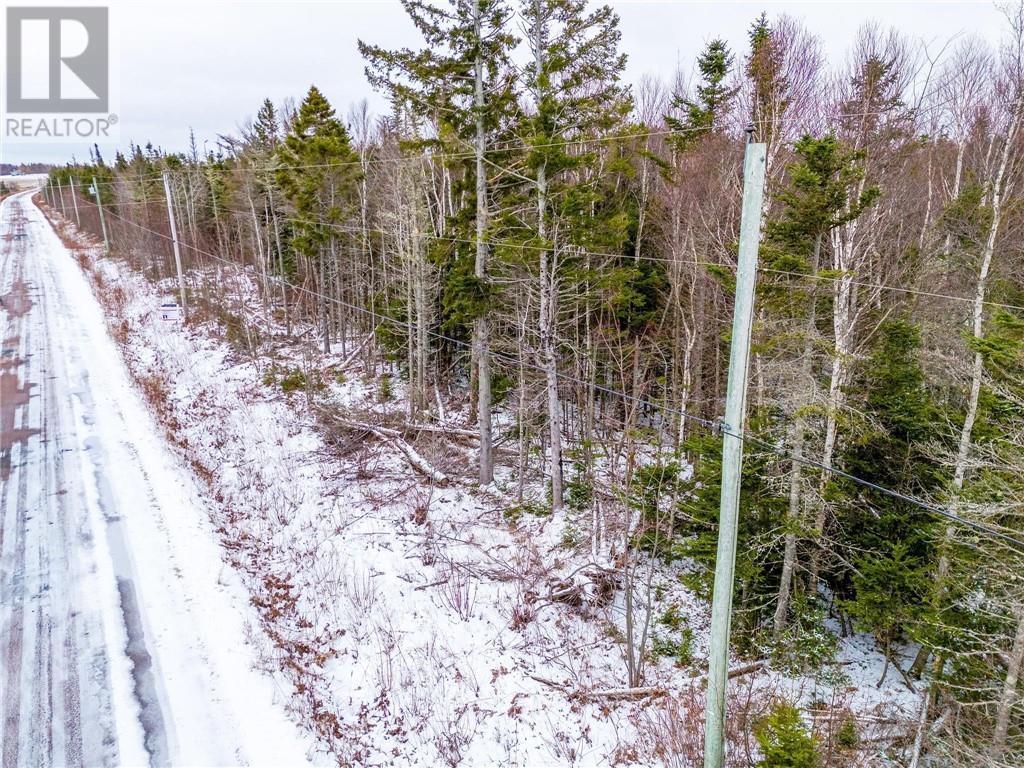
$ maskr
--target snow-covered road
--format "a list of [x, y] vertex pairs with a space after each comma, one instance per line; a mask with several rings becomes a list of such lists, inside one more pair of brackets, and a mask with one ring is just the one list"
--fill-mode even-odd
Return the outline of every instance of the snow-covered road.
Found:
[[245, 640], [252, 614], [232, 573], [224, 566], [190, 476], [171, 453], [131, 381], [96, 300], [79, 266], [26, 194], [5, 199], [0, 210], [0, 330], [2, 337], [0, 364], [0, 766], [203, 765], [305, 765], [308, 744], [285, 715], [272, 681], [253, 670], [253, 653]]

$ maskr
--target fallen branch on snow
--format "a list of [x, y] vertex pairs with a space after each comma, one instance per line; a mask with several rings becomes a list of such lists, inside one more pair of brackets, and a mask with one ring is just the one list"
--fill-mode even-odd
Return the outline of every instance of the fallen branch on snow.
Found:
[[623, 688], [590, 691], [584, 694], [587, 698], [596, 698], [612, 700], [632, 700], [646, 698], [658, 698], [668, 695], [668, 690], [662, 687], [650, 686], [652, 687], [645, 687]]
[[418, 585], [414, 587], [414, 590], [419, 591], [425, 590], [430, 588], [443, 585], [449, 582], [449, 578], [447, 577], [430, 583]]
[[335, 414], [321, 407], [320, 411], [345, 428], [372, 434], [383, 442], [392, 444], [403, 454], [412, 468], [429, 479], [437, 485], [444, 486], [450, 482], [448, 476], [434, 467], [403, 439], [401, 431], [395, 429], [342, 419]]
[[[561, 691], [571, 698], [614, 700], [634, 700], [648, 698], [659, 698], [670, 694], [669, 689], [659, 686], [648, 686], [591, 690], [573, 688], [567, 683], [561, 683], [535, 675], [529, 675], [532, 679], [544, 685]], [[758, 671], [765, 666], [766, 661], [757, 661], [746, 665], [734, 668], [728, 672], [728, 679], [734, 679]], [[689, 685], [706, 683], [706, 674], [692, 679]]]
[[437, 485], [444, 486], [449, 483], [449, 477], [435, 468], [428, 462], [400, 437], [386, 435], [385, 433], [376, 429], [370, 430], [385, 442], [390, 442], [401, 451], [412, 468], [425, 476]]

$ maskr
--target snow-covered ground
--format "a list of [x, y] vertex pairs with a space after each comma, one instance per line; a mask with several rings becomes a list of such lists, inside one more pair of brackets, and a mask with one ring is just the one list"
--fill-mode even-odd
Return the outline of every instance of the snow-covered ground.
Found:
[[290, 696], [276, 689], [272, 679], [255, 671], [254, 649], [246, 641], [247, 594], [225, 564], [191, 472], [170, 452], [109, 334], [104, 314], [79, 265], [26, 194], [5, 199], [0, 210], [0, 326], [3, 330], [0, 456], [0, 746], [3, 766], [212, 765], [302, 765], [312, 741], [291, 723], [281, 705]]
[[[233, 609], [248, 617], [235, 666], [255, 660], [286, 696], [291, 716], [316, 736], [320, 758], [349, 765], [572, 765], [651, 764], [692, 765], [702, 738], [702, 662], [707, 650], [707, 606], [680, 582], [681, 569], [656, 566], [652, 579], [652, 634], [678, 644], [683, 630], [657, 620], [672, 612], [692, 636], [692, 661], [677, 664], [668, 658], [649, 657], [648, 696], [626, 691], [625, 612], [622, 589], [612, 589], [608, 601], [559, 599], [568, 585], [593, 591], [610, 560], [594, 564], [586, 533], [590, 520], [567, 514], [554, 519], [514, 508], [515, 478], [507, 468], [487, 490], [456, 478], [471, 475], [472, 440], [415, 440], [416, 450], [457, 479], [441, 487], [414, 470], [397, 442], [359, 427], [361, 423], [392, 421], [403, 412], [401, 384], [364, 365], [360, 354], [325, 356], [265, 334], [261, 356], [246, 355], [229, 314], [183, 326], [159, 319], [158, 307], [173, 286], [153, 286], [124, 263], [79, 250], [130, 371], [179, 461], [188, 462], [196, 488], [176, 470], [169, 475], [188, 489], [189, 513], [173, 526], [188, 544], [188, 561], [210, 568], [222, 557], [220, 595], [235, 598]], [[843, 642], [837, 667], [826, 677], [787, 676], [768, 668], [733, 680], [734, 701], [750, 718], [765, 710], [776, 695], [800, 701], [808, 711], [848, 712], [862, 721], [862, 732], [877, 735], [892, 721], [914, 717], [916, 698], [894, 671], [879, 688], [883, 660], [866, 637]], [[315, 401], [330, 408], [332, 416], [315, 420], [302, 389], [285, 394], [280, 383], [285, 372], [299, 369], [323, 381]], [[229, 270], [208, 274], [224, 298], [251, 295], [252, 282]], [[748, 765], [751, 753], [750, 722], [734, 719], [730, 741], [735, 765]], [[464, 405], [448, 401], [445, 409], [452, 425], [466, 429]], [[160, 489], [161, 499], [176, 498], [173, 481]], [[243, 630], [233, 623], [227, 636], [235, 643]], [[239, 600], [244, 591], [250, 603], [247, 613]], [[245, 312], [240, 301], [224, 311]]]

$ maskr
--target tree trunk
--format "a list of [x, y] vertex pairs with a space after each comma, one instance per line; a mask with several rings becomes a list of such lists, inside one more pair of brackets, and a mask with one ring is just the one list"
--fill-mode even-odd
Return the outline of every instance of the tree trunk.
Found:
[[280, 275], [281, 284], [282, 306], [286, 330], [286, 336], [291, 337], [291, 325], [287, 297], [287, 276], [285, 268], [284, 255], [282, 250], [279, 226], [277, 213], [273, 203], [272, 188], [268, 186], [268, 200], [273, 222], [274, 231]]
[[1017, 698], [1016, 688], [1024, 661], [1024, 606], [1019, 606], [1017, 612], [1017, 628], [1008, 663], [1007, 673], [997, 710], [996, 724], [993, 737], [992, 748], [992, 756], [995, 761], [1001, 759], [1005, 750], [1012, 708]]
[[[855, 288], [850, 271], [853, 266], [852, 254], [856, 221], [846, 224], [848, 231], [844, 239], [843, 233], [833, 232], [834, 267], [842, 274], [835, 284], [833, 308], [833, 321], [834, 343], [828, 400], [825, 413], [826, 424], [822, 463], [826, 467], [831, 467], [837, 442], [838, 430], [838, 415], [845, 402], [845, 387], [848, 364], [853, 351], [853, 319], [855, 315]], [[809, 585], [816, 591], [819, 577], [823, 537], [826, 524], [827, 510], [824, 500], [824, 490], [831, 477], [829, 470], [823, 469], [819, 479], [819, 495], [823, 498], [815, 515], [814, 528], [816, 543], [811, 555], [809, 569]], [[855, 197], [859, 198], [863, 191], [863, 181]]]
[[[812, 360], [816, 330], [816, 293], [814, 280], [818, 269], [823, 234], [819, 234], [816, 239], [809, 278], [811, 283], [807, 321], [800, 365], [800, 377], [796, 384], [797, 390], [807, 392], [796, 410], [791, 432], [793, 458], [791, 467], [783, 565], [774, 617], [774, 632], [777, 640], [785, 628], [796, 561], [797, 539], [797, 527], [801, 517], [802, 475], [806, 428], [805, 407], [814, 401], [814, 388]], [[816, 589], [816, 581], [811, 581], [811, 590]]]
[[[474, 32], [478, 45], [476, 58], [474, 62], [475, 87], [476, 173], [476, 243], [475, 276], [482, 284], [487, 280], [487, 246], [484, 241], [487, 223], [487, 183], [484, 161], [485, 143], [483, 69], [484, 63], [480, 52], [481, 30], [481, 8], [477, 3], [474, 7]], [[486, 313], [475, 319], [473, 345], [477, 376], [477, 417], [480, 442], [479, 459], [479, 480], [481, 484], [490, 484], [493, 478], [492, 435], [491, 410], [491, 375], [489, 361], [489, 322]]]
[[[1014, 107], [1013, 116], [1007, 132], [1000, 164], [991, 188], [991, 203], [992, 215], [982, 257], [972, 310], [972, 338], [979, 342], [984, 336], [984, 308], [987, 292], [987, 285], [994, 255], [996, 241], [1001, 221], [1005, 174], [1008, 167], [1022, 108], [1019, 104]], [[972, 442], [973, 430], [977, 417], [981, 386], [984, 372], [984, 361], [980, 352], [975, 352], [972, 360], [971, 384], [967, 409], [959, 440], [953, 479], [954, 496], [959, 497], [963, 489]], [[949, 573], [948, 543], [955, 532], [954, 526], [948, 526], [938, 566], [938, 582], [941, 588]]]
[[542, 164], [537, 170], [538, 208], [538, 236], [543, 245], [540, 254], [540, 304], [539, 319], [542, 360], [546, 381], [549, 430], [549, 465], [551, 480], [551, 504], [553, 512], [558, 512], [562, 505], [561, 414], [558, 391], [557, 362], [554, 338], [556, 315], [556, 305], [557, 284], [553, 274], [554, 268], [555, 251], [549, 251], [546, 242], [547, 186], [545, 168]]
[[[984, 308], [987, 292], [987, 284], [993, 260], [996, 241], [1001, 221], [1005, 177], [1021, 116], [1022, 104], [1018, 101], [1015, 105], [1007, 133], [999, 166], [991, 187], [991, 202], [992, 216], [983, 251], [972, 310], [972, 336], [977, 342], [984, 337]], [[967, 409], [959, 440], [953, 479], [953, 499], [958, 505], [964, 486], [973, 437], [973, 430], [977, 415], [984, 369], [984, 361], [980, 352], [975, 352], [972, 359], [971, 384]], [[943, 603], [951, 568], [949, 549], [955, 534], [955, 526], [951, 524], [946, 527], [937, 566], [935, 600], [939, 604]], [[1021, 665], [1018, 660], [1015, 671], [1011, 661], [1004, 689], [1004, 697], [1008, 687], [1014, 690]], [[937, 672], [941, 669], [944, 659], [940, 653], [932, 664]], [[993, 743], [994, 749], [999, 732], [998, 721]], [[932, 694], [934, 684], [930, 684], [928, 695]], [[1018, 625], [1018, 639], [1021, 633]]]
[[320, 321], [323, 338], [323, 350], [325, 354], [330, 354], [331, 348], [331, 344], [329, 320], [327, 302], [326, 273], [325, 255], [322, 247], [318, 251], [319, 283], [319, 305]]
[[415, 375], [416, 381], [413, 400], [417, 410], [424, 409], [429, 398], [427, 379], [429, 346], [428, 333], [428, 316], [426, 292], [427, 268], [425, 261], [425, 247], [416, 209], [413, 208], [412, 246], [413, 250], [414, 296], [416, 316], [416, 362]]

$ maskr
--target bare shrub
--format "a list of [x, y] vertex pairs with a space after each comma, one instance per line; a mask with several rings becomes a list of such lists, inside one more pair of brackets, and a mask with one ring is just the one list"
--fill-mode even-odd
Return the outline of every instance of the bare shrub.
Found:
[[441, 585], [440, 594], [445, 605], [458, 615], [461, 620], [468, 621], [472, 616], [475, 603], [477, 588], [477, 579], [464, 568], [457, 565], [453, 565], [444, 584]]
[[376, 633], [376, 643], [378, 647], [376, 677], [378, 686], [382, 692], [388, 692], [394, 690], [397, 679], [397, 672], [396, 667], [400, 661], [397, 657], [398, 647], [395, 632], [379, 626]]
[[[632, 744], [620, 745], [617, 752], [624, 761], [628, 758], [643, 763], [655, 763], [671, 768], [690, 768], [703, 763], [703, 752], [705, 692], [703, 688], [693, 685], [669, 696], [653, 700], [651, 704], [638, 712], [635, 719], [636, 739]], [[756, 747], [751, 737], [753, 722], [767, 711], [773, 697], [773, 691], [759, 688], [749, 682], [741, 686], [736, 684], [730, 685], [730, 709], [726, 724], [727, 766], [738, 768], [753, 765], [757, 757]]]
[[106, 302], [108, 310], [114, 315], [119, 316], [123, 314], [124, 309], [127, 299], [124, 289], [119, 285], [115, 285], [105, 292]]
[[434, 489], [432, 485], [424, 486], [420, 485], [413, 488], [412, 495], [412, 499], [410, 504], [411, 510], [411, 518], [415, 524], [421, 526], [427, 523], [430, 506]]
[[111, 334], [116, 343], [122, 348], [126, 346], [128, 342], [130, 327], [127, 319], [120, 322], [111, 322], [109, 326]]
[[162, 420], [170, 414], [172, 409], [169, 400], [169, 393], [164, 379], [158, 374], [136, 376], [137, 382], [147, 403], [153, 408], [158, 416]]
[[358, 627], [364, 624], [364, 619], [370, 615], [377, 603], [379, 597], [376, 585], [369, 572], [357, 573], [354, 567], [350, 578], [346, 578], [343, 583], [343, 589], [353, 609], [354, 615], [354, 625]]
[[520, 631], [524, 629], [533, 622], [536, 616], [536, 611], [532, 604], [522, 601], [516, 603], [512, 608], [510, 624], [510, 628], [515, 631]]
[[591, 743], [589, 736], [589, 726], [585, 726], [577, 733], [570, 733], [571, 725], [562, 721], [553, 724], [549, 719], [548, 724], [550, 729], [551, 737], [546, 739], [549, 750], [560, 765], [578, 765], [586, 754]]
[[280, 527], [285, 527], [295, 518], [301, 506], [301, 499], [294, 499], [286, 492], [285, 488], [297, 486], [288, 486], [283, 484], [270, 489], [264, 502], [266, 506], [261, 510], [263, 515]]
[[699, 691], [685, 690], [674, 696], [663, 697], [639, 713], [636, 723], [636, 744], [619, 749], [640, 762], [657, 762], [669, 768], [690, 768], [701, 763], [703, 755], [703, 729], [699, 726], [703, 721], [703, 699]]
[[465, 756], [466, 749], [472, 742], [480, 725], [475, 708], [471, 702], [465, 702], [444, 712], [433, 724], [434, 736], [434, 744], [442, 760], [453, 768], [461, 764]]

